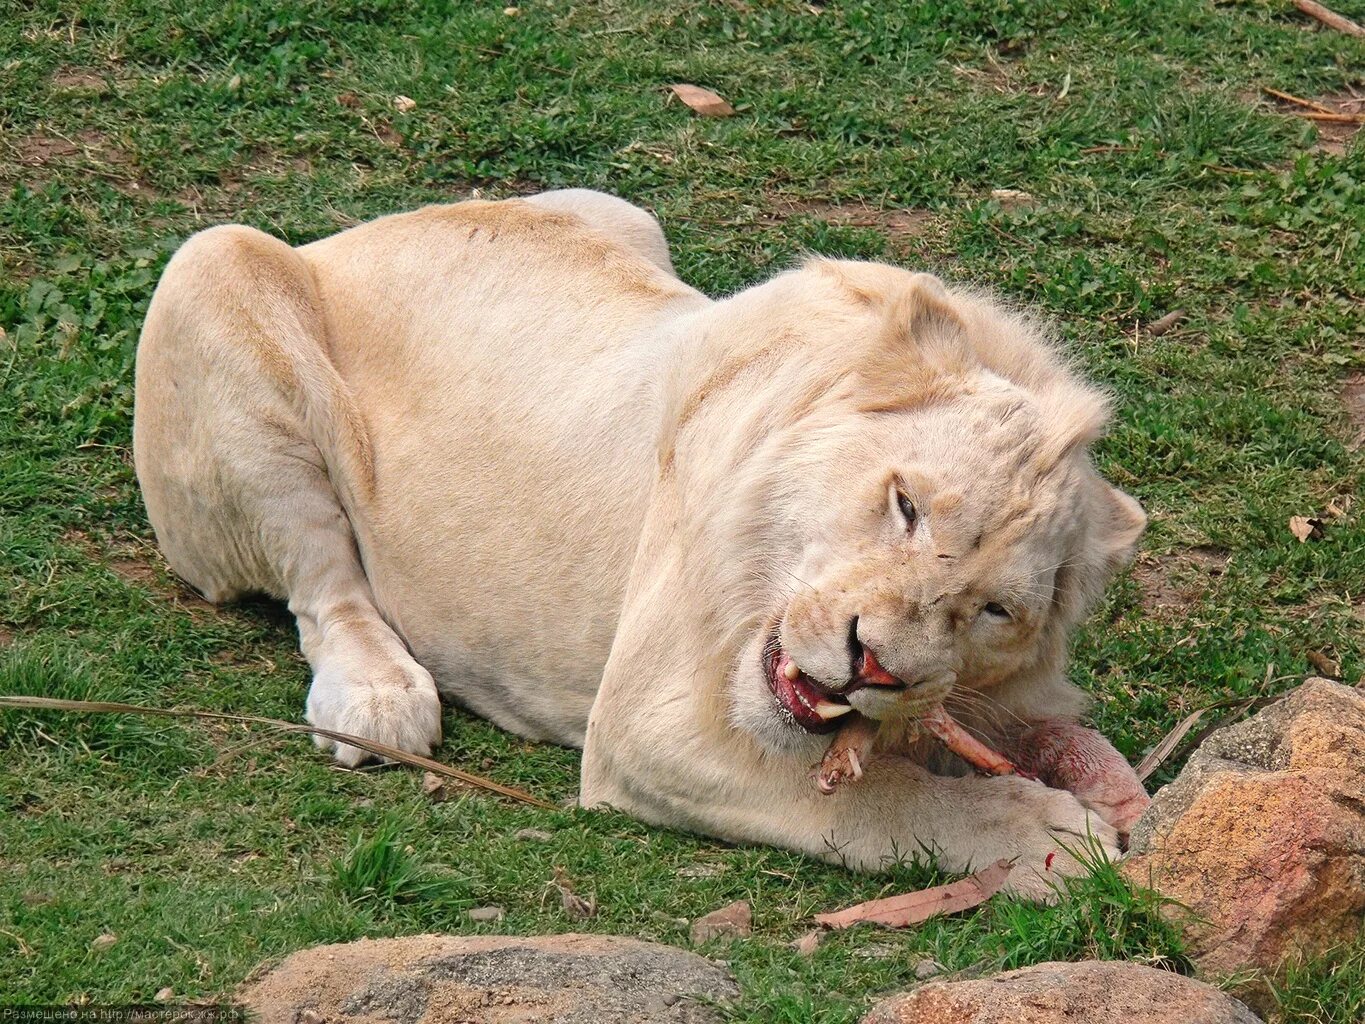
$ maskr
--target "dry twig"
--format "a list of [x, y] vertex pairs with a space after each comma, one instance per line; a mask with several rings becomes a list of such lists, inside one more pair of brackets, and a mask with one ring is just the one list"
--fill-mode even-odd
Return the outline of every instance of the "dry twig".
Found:
[[1303, 111], [1296, 114], [1307, 119], [1322, 122], [1348, 124], [1365, 124], [1365, 114], [1331, 113], [1322, 113], [1314, 111]]
[[1365, 38], [1365, 28], [1350, 19], [1335, 12], [1312, 0], [1294, 0], [1296, 7], [1304, 13], [1333, 29], [1358, 38]]
[[0, 695], [0, 708], [17, 708], [95, 713], [129, 714], [231, 721], [254, 724], [282, 733], [317, 735], [354, 746], [379, 756], [456, 780], [467, 785], [547, 809], [556, 809], [556, 805], [523, 791], [400, 749], [378, 741], [322, 728], [303, 723], [294, 723], [263, 717], [200, 710], [155, 708], [116, 702], [85, 701], [23, 696]]
[[1322, 104], [1315, 101], [1309, 100], [1278, 90], [1268, 87], [1263, 87], [1263, 92], [1278, 99], [1322, 113], [1336, 113], [1334, 111]]
[[1184, 319], [1186, 315], [1184, 309], [1176, 309], [1159, 318], [1147, 326], [1146, 333], [1151, 337], [1158, 337], [1170, 331]]

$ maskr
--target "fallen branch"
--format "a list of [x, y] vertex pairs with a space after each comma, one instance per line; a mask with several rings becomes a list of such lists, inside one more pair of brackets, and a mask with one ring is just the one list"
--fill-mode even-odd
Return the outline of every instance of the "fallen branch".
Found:
[[0, 695], [0, 709], [9, 708], [67, 711], [86, 713], [131, 714], [154, 716], [232, 721], [257, 725], [282, 733], [316, 735], [354, 746], [379, 756], [456, 780], [467, 785], [546, 809], [556, 809], [556, 805], [523, 791], [372, 739], [339, 732], [303, 723], [294, 723], [264, 717], [190, 709], [164, 709], [114, 702], [85, 701], [38, 697]]
[[826, 928], [841, 929], [862, 923], [878, 924], [888, 927], [904, 927], [920, 923], [934, 916], [958, 912], [978, 906], [999, 891], [1013, 867], [1011, 860], [1001, 860], [988, 867], [953, 883], [860, 904], [835, 912], [815, 915], [814, 921]]
[[1296, 7], [1304, 13], [1333, 29], [1358, 38], [1365, 38], [1365, 28], [1350, 19], [1335, 12], [1312, 0], [1294, 0]]

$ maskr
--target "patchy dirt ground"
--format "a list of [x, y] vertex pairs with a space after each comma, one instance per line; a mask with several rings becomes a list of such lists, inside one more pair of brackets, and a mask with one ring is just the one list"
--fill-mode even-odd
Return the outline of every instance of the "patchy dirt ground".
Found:
[[1164, 555], [1140, 554], [1135, 564], [1132, 575], [1139, 588], [1143, 610], [1153, 614], [1176, 614], [1199, 604], [1206, 599], [1210, 588], [1224, 573], [1230, 561], [1230, 553], [1212, 546], [1197, 546], [1178, 550]]
[[1365, 373], [1356, 372], [1347, 377], [1341, 391], [1340, 398], [1348, 420], [1349, 432], [1345, 442], [1349, 450], [1354, 451], [1359, 450], [1365, 443]]

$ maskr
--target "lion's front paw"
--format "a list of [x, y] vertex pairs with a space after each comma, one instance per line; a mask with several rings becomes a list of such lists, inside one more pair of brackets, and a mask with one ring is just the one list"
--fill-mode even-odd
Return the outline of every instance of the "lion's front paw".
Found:
[[[316, 674], [308, 695], [306, 717], [311, 724], [324, 728], [381, 742], [406, 752], [427, 755], [441, 740], [441, 711], [437, 690], [431, 675], [404, 652], [401, 659], [351, 658], [338, 657], [322, 664]], [[353, 767], [371, 759], [388, 760], [354, 745], [315, 735], [316, 745], [331, 752], [340, 764]]]
[[1004, 777], [979, 781], [995, 790], [1003, 805], [1001, 817], [979, 832], [978, 845], [987, 848], [978, 850], [972, 860], [977, 867], [1001, 858], [1012, 859], [1015, 865], [1003, 889], [1024, 898], [1052, 902], [1059, 897], [1063, 877], [1084, 874], [1088, 869], [1078, 857], [1086, 858], [1099, 853], [1116, 860], [1120, 855], [1118, 832], [1101, 817], [1084, 806], [1073, 794], [1019, 778]]

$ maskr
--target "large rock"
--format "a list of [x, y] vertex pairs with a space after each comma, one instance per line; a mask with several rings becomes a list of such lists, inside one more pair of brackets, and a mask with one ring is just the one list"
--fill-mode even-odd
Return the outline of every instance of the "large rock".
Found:
[[1227, 974], [1251, 966], [1274, 968], [1294, 946], [1315, 951], [1357, 935], [1365, 905], [1365, 692], [1316, 677], [1250, 719], [1212, 734], [1195, 753], [1177, 779], [1159, 791], [1132, 834], [1125, 874], [1132, 880], [1155, 888], [1192, 910], [1187, 935], [1202, 971]]
[[1173, 1024], [1260, 1024], [1260, 1019], [1243, 1004], [1213, 986], [1171, 973], [1133, 963], [1088, 961], [1076, 963], [1047, 963], [978, 980], [930, 983], [875, 1005], [861, 1024]]
[[530, 938], [503, 936], [466, 937], [431, 935], [314, 947], [296, 953], [239, 994], [239, 1001], [259, 1013], [259, 1024], [522, 1024], [529, 1021], [563, 1024], [718, 1024], [721, 1015], [700, 1000], [724, 1002], [739, 991], [727, 973], [699, 955], [659, 944], [605, 936], [570, 934]]

